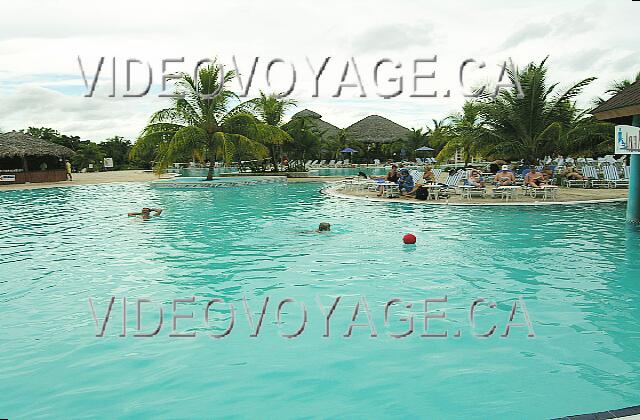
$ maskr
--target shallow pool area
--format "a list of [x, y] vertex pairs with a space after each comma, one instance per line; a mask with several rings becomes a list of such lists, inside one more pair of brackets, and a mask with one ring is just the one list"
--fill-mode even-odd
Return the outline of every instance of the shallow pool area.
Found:
[[[451, 207], [372, 202], [332, 197], [320, 193], [325, 183], [283, 183], [208, 189], [162, 189], [143, 182], [0, 192], [0, 395], [0, 416], [11, 418], [89, 417], [137, 417], [190, 418], [233, 417], [278, 418], [311, 417], [548, 418], [640, 405], [640, 231], [625, 224], [624, 204], [533, 207]], [[146, 206], [164, 208], [162, 215], [147, 221], [125, 215]], [[113, 296], [113, 308], [102, 337], [96, 337]], [[163, 323], [154, 337], [135, 337], [158, 329], [159, 305], [163, 307]], [[409, 231], [417, 236], [417, 245], [403, 245], [402, 236]], [[330, 234], [314, 232], [321, 221], [333, 225]], [[141, 304], [141, 323], [137, 330], [137, 299], [149, 299]], [[194, 318], [173, 318], [192, 313]]]

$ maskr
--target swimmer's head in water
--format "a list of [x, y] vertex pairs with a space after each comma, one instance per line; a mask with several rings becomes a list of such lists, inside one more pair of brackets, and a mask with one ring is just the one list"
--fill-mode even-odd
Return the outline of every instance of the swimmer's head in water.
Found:
[[330, 231], [330, 229], [331, 225], [329, 223], [323, 222], [319, 225], [318, 231], [322, 232], [325, 231]]
[[144, 214], [147, 214], [151, 212], [151, 209], [149, 208], [143, 208], [141, 212]]

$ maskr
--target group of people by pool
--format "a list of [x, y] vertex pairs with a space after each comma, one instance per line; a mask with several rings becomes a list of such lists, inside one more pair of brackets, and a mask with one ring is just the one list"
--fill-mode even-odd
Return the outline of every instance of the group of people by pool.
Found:
[[[495, 187], [500, 187], [513, 186], [517, 185], [536, 188], [550, 184], [554, 174], [553, 168], [548, 167], [543, 167], [542, 171], [533, 165], [523, 168], [524, 177], [524, 181], [518, 180], [514, 171], [511, 166], [504, 164], [496, 171], [491, 184]], [[400, 168], [394, 163], [389, 172], [383, 176], [373, 176], [369, 177], [380, 182], [397, 183], [400, 195], [409, 197], [414, 196], [419, 189], [424, 185], [445, 185], [438, 182], [431, 166], [425, 166], [422, 176], [416, 181], [411, 175], [407, 168]], [[469, 170], [465, 185], [479, 188], [483, 188], [487, 186], [487, 180], [484, 174], [480, 170], [473, 168]], [[567, 179], [580, 180], [584, 177], [579, 173], [575, 167], [567, 167], [560, 175]], [[377, 196], [382, 196], [384, 193], [384, 186], [379, 186]], [[368, 178], [366, 174], [361, 171], [358, 175], [361, 177]]]

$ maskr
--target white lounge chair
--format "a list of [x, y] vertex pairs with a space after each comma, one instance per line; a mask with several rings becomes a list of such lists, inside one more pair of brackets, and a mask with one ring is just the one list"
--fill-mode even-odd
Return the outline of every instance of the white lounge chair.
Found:
[[422, 178], [423, 174], [423, 173], [417, 170], [410, 170], [409, 173], [413, 180], [415, 186]]
[[628, 188], [629, 184], [628, 179], [621, 179], [618, 172], [618, 168], [613, 165], [607, 165], [603, 167], [604, 180], [606, 181], [609, 188], [617, 188], [619, 187]]
[[587, 180], [587, 186], [591, 186], [593, 188], [597, 188], [609, 185], [604, 179], [600, 179], [596, 168], [590, 165], [585, 165], [582, 169], [582, 174]]
[[456, 193], [460, 182], [465, 174], [465, 170], [460, 170], [455, 173], [456, 174], [450, 175], [448, 175], [448, 176], [444, 183], [446, 185], [446, 189], [449, 190], [454, 190]]

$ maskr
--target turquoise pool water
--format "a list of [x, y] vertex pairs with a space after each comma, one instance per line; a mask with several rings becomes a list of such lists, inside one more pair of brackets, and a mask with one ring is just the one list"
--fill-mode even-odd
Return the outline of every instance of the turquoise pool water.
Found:
[[[291, 417], [332, 417], [547, 418], [640, 404], [640, 283], [640, 239], [637, 231], [625, 227], [623, 205], [528, 208], [452, 208], [337, 200], [320, 194], [321, 184], [292, 184], [206, 190], [158, 190], [141, 183], [5, 192], [0, 192], [0, 396], [0, 417], [25, 418], [128, 417], [132, 418]], [[136, 298], [164, 304], [164, 324], [155, 338], [136, 337]], [[513, 327], [508, 337], [501, 338], [514, 301], [522, 296], [536, 336], [529, 339], [526, 327]], [[372, 339], [369, 327], [354, 327], [352, 337], [345, 338], [358, 297], [365, 296], [378, 337]], [[429, 333], [450, 332], [447, 338], [422, 337], [421, 299], [446, 297], [448, 302], [430, 304], [429, 313], [445, 310], [447, 319], [429, 320]], [[209, 337], [224, 330], [232, 314], [222, 306], [211, 311], [210, 326], [204, 325], [204, 306], [212, 297], [235, 303], [235, 326], [224, 339]], [[284, 306], [283, 325], [275, 323], [278, 301], [291, 297], [307, 306], [308, 318], [304, 332], [292, 340], [279, 336], [296, 330], [303, 317], [294, 304]], [[179, 303], [178, 313], [194, 312], [194, 319], [178, 319], [177, 331], [197, 333], [195, 338], [171, 338], [172, 299], [196, 297], [193, 304]], [[496, 308], [478, 305], [476, 331], [483, 331], [495, 323], [498, 331], [487, 339], [472, 336], [468, 309], [477, 297], [498, 303]], [[111, 295], [117, 297], [103, 338], [98, 338], [88, 299], [93, 297], [98, 318], [103, 318]], [[266, 296], [270, 298], [258, 337], [253, 338], [242, 303], [245, 295], [255, 323]], [[161, 217], [145, 222], [125, 215], [146, 205], [165, 208]], [[325, 318], [315, 302], [318, 295], [325, 308], [341, 295], [330, 323], [330, 337], [324, 338]], [[393, 304], [388, 327], [384, 322], [384, 303], [396, 297], [415, 304], [410, 310]], [[154, 330], [154, 305], [142, 305], [142, 332]], [[415, 332], [400, 340], [388, 335], [408, 329], [400, 317], [414, 315]], [[334, 227], [330, 234], [306, 233], [324, 220]], [[416, 246], [402, 246], [400, 237], [410, 231], [419, 238]], [[122, 338], [122, 297], [127, 296], [127, 336]], [[518, 306], [514, 322], [523, 322], [523, 312]], [[361, 311], [356, 323], [368, 322]]]

